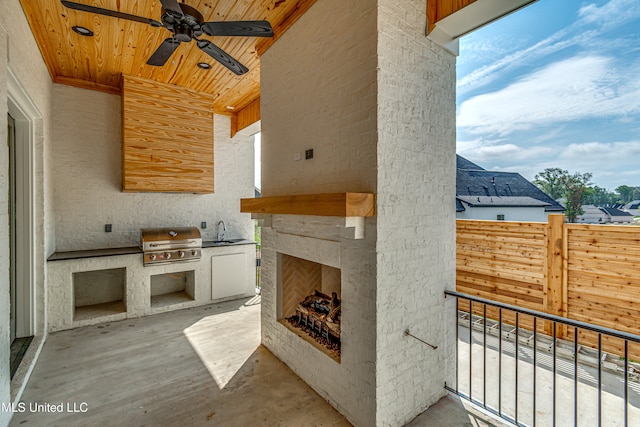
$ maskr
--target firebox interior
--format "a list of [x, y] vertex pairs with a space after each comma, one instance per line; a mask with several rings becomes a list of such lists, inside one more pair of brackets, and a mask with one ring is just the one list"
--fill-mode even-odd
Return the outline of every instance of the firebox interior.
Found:
[[285, 254], [279, 254], [278, 258], [280, 267], [279, 306], [279, 322], [335, 360], [340, 362], [341, 292], [341, 273], [340, 269]]

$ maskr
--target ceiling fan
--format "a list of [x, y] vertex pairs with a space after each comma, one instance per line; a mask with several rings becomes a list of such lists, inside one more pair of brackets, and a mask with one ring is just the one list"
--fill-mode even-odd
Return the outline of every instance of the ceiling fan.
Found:
[[175, 0], [160, 0], [163, 10], [160, 22], [152, 19], [65, 0], [61, 0], [63, 5], [72, 9], [114, 17], [144, 23], [154, 27], [163, 27], [173, 33], [172, 37], [166, 38], [147, 61], [147, 65], [158, 66], [164, 65], [169, 58], [181, 43], [196, 40], [197, 47], [239, 76], [249, 71], [246, 67], [209, 40], [197, 38], [204, 34], [211, 36], [235, 36], [272, 37], [274, 33], [269, 22], [264, 20], [258, 21], [233, 21], [203, 22], [204, 18], [195, 8]]

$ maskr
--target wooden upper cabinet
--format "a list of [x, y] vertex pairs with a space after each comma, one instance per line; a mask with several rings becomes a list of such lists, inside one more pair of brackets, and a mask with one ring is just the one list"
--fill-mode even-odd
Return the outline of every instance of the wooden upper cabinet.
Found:
[[122, 187], [124, 192], [169, 192], [214, 193], [214, 179], [213, 96], [180, 87], [131, 76], [123, 76], [122, 100], [123, 104], [123, 140]]

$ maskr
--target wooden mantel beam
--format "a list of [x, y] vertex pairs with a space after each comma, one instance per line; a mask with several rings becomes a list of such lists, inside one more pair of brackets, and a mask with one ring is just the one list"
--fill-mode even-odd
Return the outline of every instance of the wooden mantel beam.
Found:
[[268, 197], [245, 199], [241, 199], [241, 213], [268, 214], [310, 215], [319, 216], [356, 217], [368, 217], [374, 215], [375, 198], [373, 193], [333, 193], [329, 194], [312, 194]]

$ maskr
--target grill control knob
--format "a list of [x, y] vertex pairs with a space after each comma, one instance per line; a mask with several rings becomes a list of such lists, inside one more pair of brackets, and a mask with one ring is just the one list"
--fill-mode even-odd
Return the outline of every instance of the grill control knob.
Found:
[[150, 254], [149, 257], [150, 260], [152, 261], [156, 260], [157, 256], [154, 254]]
[[184, 258], [185, 254], [185, 252], [184, 251], [180, 251], [179, 250], [178, 255], [180, 258]]
[[170, 259], [171, 258], [171, 254], [167, 252], [164, 254], [164, 258], [166, 259]]
[[196, 256], [198, 255], [198, 251], [197, 250], [193, 250], [191, 251], [192, 255], [192, 256]]

